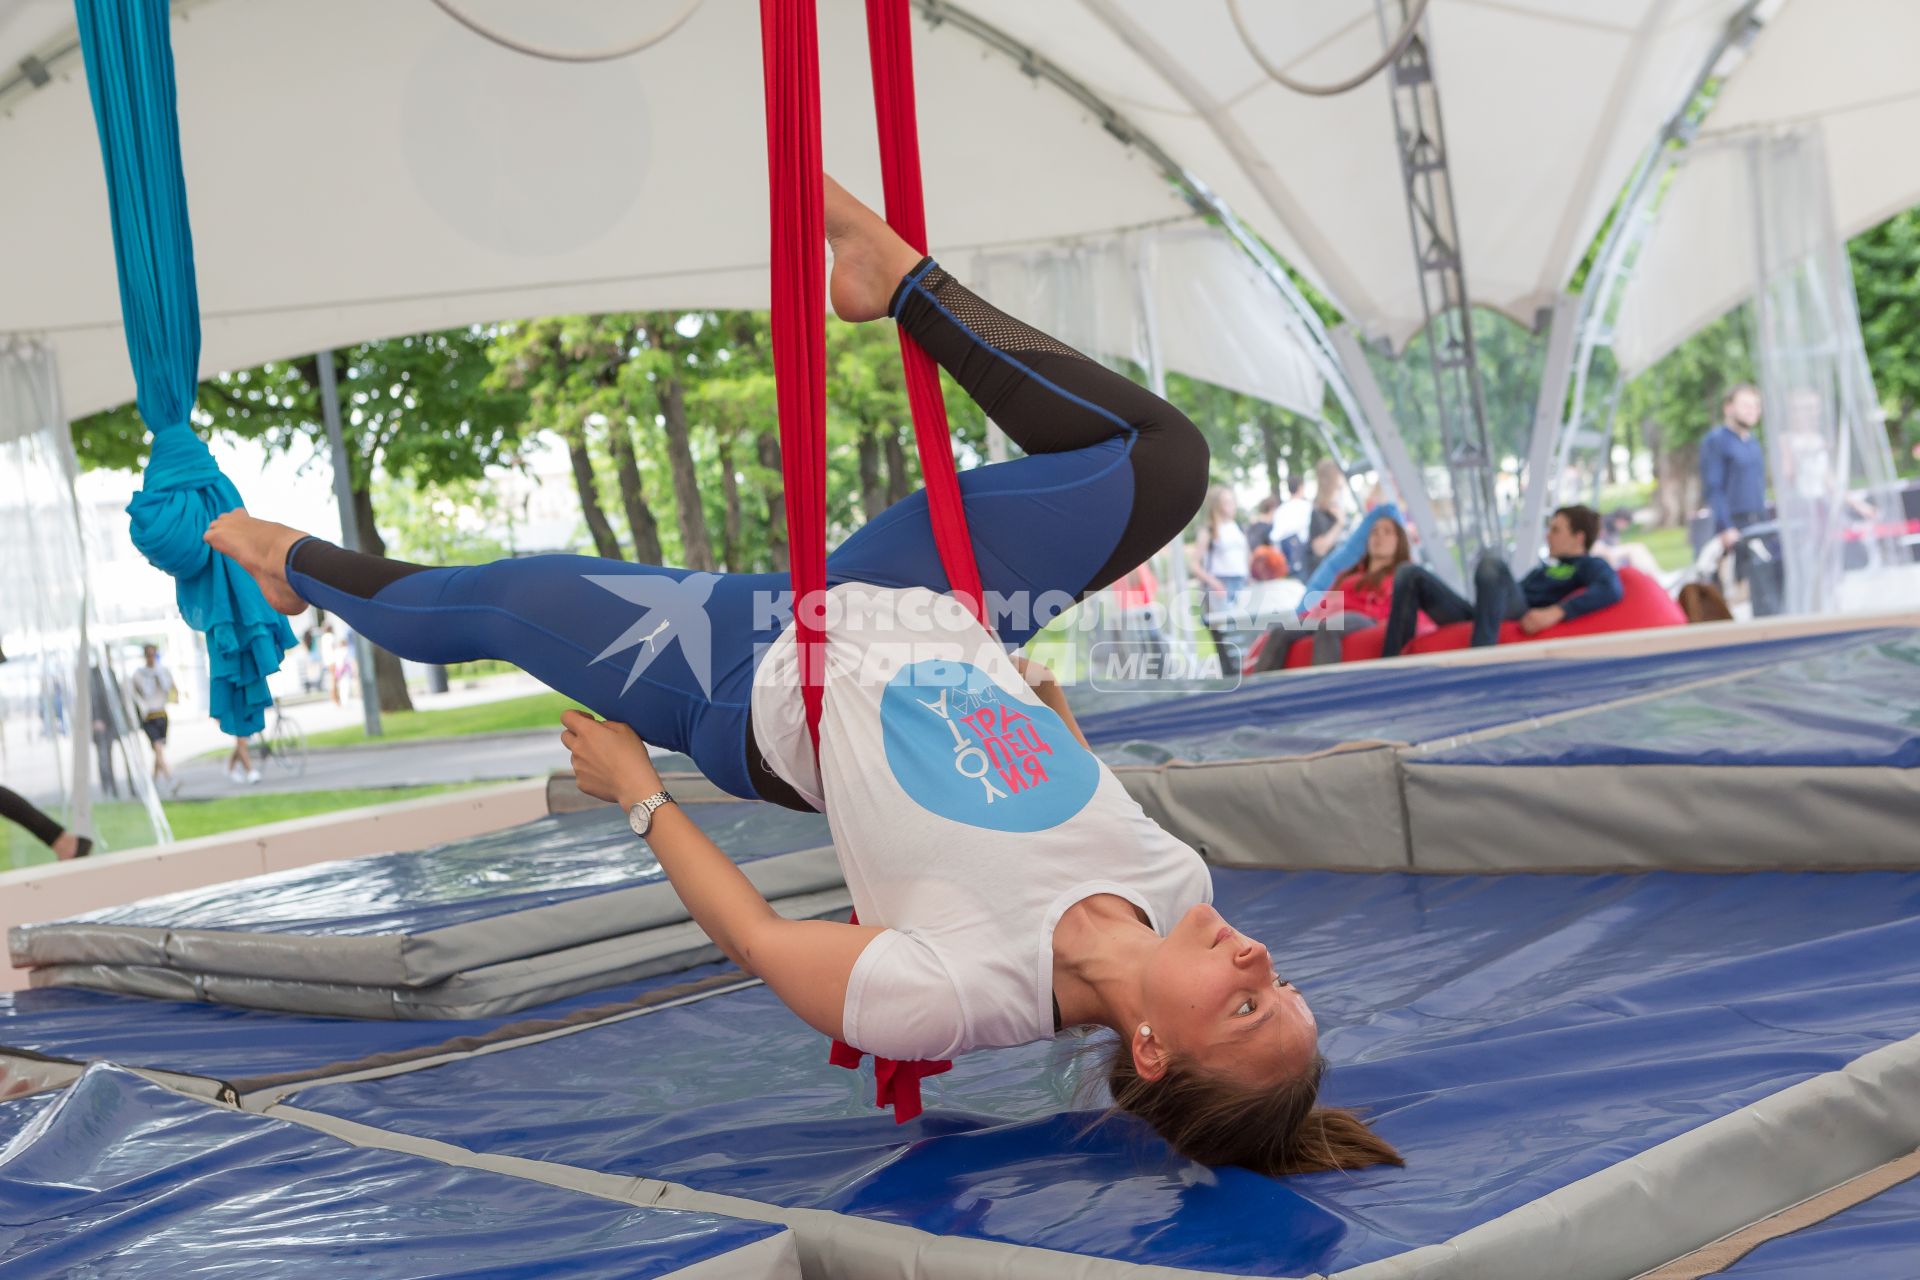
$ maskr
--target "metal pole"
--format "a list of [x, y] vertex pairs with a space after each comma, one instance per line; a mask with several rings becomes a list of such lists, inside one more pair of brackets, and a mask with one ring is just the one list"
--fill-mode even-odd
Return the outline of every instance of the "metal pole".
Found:
[[[1493, 480], [1494, 461], [1487, 431], [1484, 387], [1477, 361], [1472, 315], [1435, 74], [1425, 32], [1416, 32], [1393, 61], [1388, 83], [1423, 314], [1440, 438], [1444, 449], [1462, 561], [1470, 565], [1483, 550], [1498, 550], [1501, 542], [1500, 516]], [[1382, 40], [1392, 39], [1386, 0], [1374, 0]], [[1412, 17], [1408, 0], [1396, 0], [1402, 26]]]
[[[328, 347], [316, 354], [323, 421], [329, 440], [335, 495], [341, 518], [343, 544], [350, 552], [360, 550], [352, 492], [350, 465], [343, 438], [338, 391], [334, 371], [334, 351]], [[374, 675], [372, 646], [363, 634], [355, 629], [354, 640], [365, 732], [370, 738], [383, 735], [377, 685]]]
[[1359, 397], [1373, 431], [1375, 442], [1385, 459], [1384, 474], [1392, 479], [1406, 514], [1419, 533], [1426, 564], [1458, 591], [1466, 585], [1459, 553], [1466, 548], [1449, 545], [1433, 509], [1422, 470], [1412, 461], [1352, 326], [1343, 324], [1331, 334], [1333, 346], [1351, 377], [1355, 394]]
[[[1166, 371], [1159, 338], [1158, 318], [1150, 267], [1140, 250], [1137, 238], [1131, 247], [1130, 255], [1146, 373], [1150, 390], [1164, 400], [1167, 390]], [[1171, 641], [1186, 646], [1181, 652], [1190, 652], [1194, 639], [1193, 615], [1189, 610], [1186, 536], [1183, 529], [1163, 551], [1165, 555], [1164, 593], [1165, 631]]]
[[1519, 575], [1537, 559], [1541, 543], [1540, 522], [1548, 494], [1554, 491], [1558, 480], [1553, 473], [1556, 438], [1562, 421], [1571, 377], [1580, 308], [1580, 299], [1563, 294], [1552, 307], [1546, 359], [1539, 389], [1533, 433], [1529, 451], [1525, 487], [1513, 533], [1510, 567]]

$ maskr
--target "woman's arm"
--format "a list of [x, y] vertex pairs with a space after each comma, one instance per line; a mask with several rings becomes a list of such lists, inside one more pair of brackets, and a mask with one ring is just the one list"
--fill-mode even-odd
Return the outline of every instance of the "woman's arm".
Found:
[[1207, 570], [1206, 564], [1212, 545], [1213, 531], [1210, 525], [1203, 525], [1194, 542], [1187, 549], [1190, 568], [1206, 587], [1215, 590], [1221, 590], [1222, 586], [1218, 579]]
[[1314, 554], [1320, 557], [1326, 556], [1334, 545], [1340, 541], [1345, 527], [1345, 520], [1340, 512], [1327, 512], [1334, 522], [1325, 532], [1311, 540], [1311, 547]]
[[1020, 655], [1012, 655], [1013, 663], [1042, 702], [1059, 716], [1082, 746], [1091, 749], [1053, 672], [1043, 664]]
[[[817, 1030], [841, 1039], [847, 983], [858, 955], [883, 929], [816, 920], [794, 921], [780, 916], [740, 870], [701, 830], [677, 803], [657, 809], [646, 841], [692, 918], [734, 964], [765, 981], [788, 1007]], [[628, 809], [663, 788], [645, 745], [627, 725], [599, 720], [578, 710], [564, 713], [562, 742], [572, 753], [577, 782], [583, 792]]]

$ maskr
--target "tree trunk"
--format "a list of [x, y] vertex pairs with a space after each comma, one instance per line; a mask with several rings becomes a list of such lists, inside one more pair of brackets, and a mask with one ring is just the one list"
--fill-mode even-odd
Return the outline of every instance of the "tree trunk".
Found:
[[887, 498], [888, 506], [903, 499], [913, 492], [916, 482], [901, 436], [901, 430], [897, 425], [882, 432], [882, 442], [887, 463], [888, 480], [887, 485]]
[[[790, 569], [787, 537], [786, 508], [783, 488], [777, 483], [769, 489], [767, 504], [768, 536], [770, 557], [774, 571], [785, 572]], [[759, 436], [758, 448], [761, 465], [778, 475], [782, 473], [779, 443], [773, 432]]]
[[724, 513], [722, 533], [721, 568], [731, 572], [743, 572], [747, 567], [742, 563], [743, 551], [743, 524], [738, 479], [732, 457], [733, 439], [723, 436], [717, 443], [717, 461], [720, 468], [720, 479]]
[[1265, 413], [1261, 413], [1259, 420], [1264, 465], [1268, 486], [1267, 493], [1277, 496], [1281, 494], [1281, 472], [1279, 426]]
[[713, 571], [715, 563], [700, 492], [698, 474], [690, 445], [690, 430], [685, 408], [684, 389], [677, 376], [656, 381], [655, 389], [662, 413], [679, 525], [682, 536], [682, 563], [688, 569]]
[[665, 561], [656, 520], [646, 499], [634, 451], [630, 426], [623, 422], [611, 422], [609, 426], [610, 447], [615, 466], [622, 503], [628, 521], [636, 561], [659, 566]]
[[866, 521], [874, 520], [887, 506], [887, 487], [881, 471], [881, 443], [877, 429], [868, 424], [862, 428], [857, 438], [859, 487], [861, 507]]
[[592, 461], [588, 451], [583, 427], [577, 427], [566, 435], [567, 447], [584, 519], [598, 555], [608, 559], [624, 559], [612, 528], [602, 509], [598, 498]]
[[[369, 641], [380, 710], [384, 713], [414, 710], [405, 682], [403, 669], [399, 658]], [[354, 520], [359, 549], [362, 553], [377, 556], [384, 555], [385, 547], [374, 521], [370, 492], [365, 487], [354, 487], [352, 494]]]
[[1656, 480], [1655, 503], [1658, 525], [1662, 527], [1686, 527], [1700, 503], [1700, 488], [1698, 472], [1698, 445], [1691, 441], [1669, 449], [1663, 434], [1653, 422], [1645, 425], [1645, 438], [1654, 455]]

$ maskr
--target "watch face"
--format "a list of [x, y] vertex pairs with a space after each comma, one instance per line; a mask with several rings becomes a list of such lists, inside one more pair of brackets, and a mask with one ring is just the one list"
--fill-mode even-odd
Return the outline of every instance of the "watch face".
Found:
[[652, 813], [643, 802], [635, 805], [629, 811], [628, 815], [630, 827], [636, 835], [645, 837], [651, 824]]

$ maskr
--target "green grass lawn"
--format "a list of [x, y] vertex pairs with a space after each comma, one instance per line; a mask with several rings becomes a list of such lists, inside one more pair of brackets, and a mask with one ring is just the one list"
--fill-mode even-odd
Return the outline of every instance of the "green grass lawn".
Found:
[[544, 693], [451, 709], [382, 714], [383, 736], [369, 740], [361, 727], [352, 727], [313, 733], [308, 738], [309, 747], [353, 746], [407, 740], [453, 737], [545, 728], [559, 734], [561, 712], [579, 705], [557, 693]]
[[1622, 542], [1644, 542], [1663, 570], [1669, 571], [1686, 567], [1693, 562], [1694, 558], [1685, 527], [1661, 528], [1647, 528], [1632, 526], [1623, 535]]
[[[262, 793], [205, 800], [177, 800], [163, 803], [176, 840], [184, 840], [297, 818], [394, 802], [490, 784], [461, 783], [389, 788]], [[128, 800], [94, 805], [94, 827], [110, 850], [143, 846], [153, 842], [144, 810]], [[0, 824], [0, 870], [54, 861], [53, 853], [13, 824]]]

